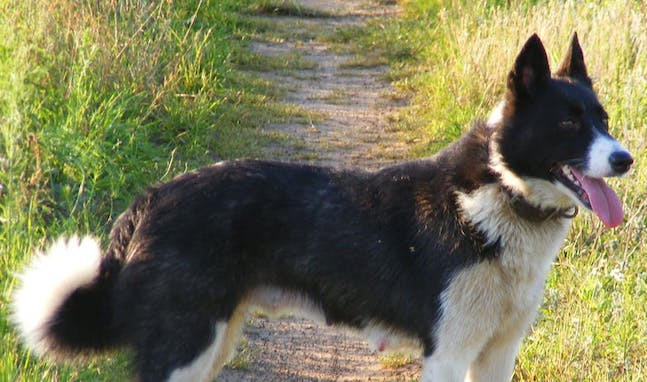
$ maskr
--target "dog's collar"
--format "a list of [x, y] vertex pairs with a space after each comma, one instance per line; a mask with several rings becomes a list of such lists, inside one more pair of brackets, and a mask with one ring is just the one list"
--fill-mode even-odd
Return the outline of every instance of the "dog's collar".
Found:
[[509, 197], [509, 202], [512, 209], [516, 214], [525, 219], [532, 222], [543, 222], [559, 218], [564, 218], [571, 219], [575, 217], [579, 211], [577, 206], [573, 206], [566, 208], [540, 208], [530, 203], [521, 195], [506, 187], [501, 187]]

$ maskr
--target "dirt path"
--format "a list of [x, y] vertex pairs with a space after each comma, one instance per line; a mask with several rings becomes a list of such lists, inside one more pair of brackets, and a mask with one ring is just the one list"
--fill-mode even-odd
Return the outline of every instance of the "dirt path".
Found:
[[365, 57], [349, 52], [344, 46], [327, 44], [321, 40], [345, 27], [362, 25], [371, 19], [393, 15], [399, 9], [394, 5], [373, 5], [363, 0], [342, 1], [302, 0], [302, 4], [310, 9], [319, 10], [336, 17], [296, 17], [276, 16], [263, 18], [290, 30], [292, 37], [278, 43], [257, 41], [251, 44], [251, 50], [264, 56], [275, 57], [290, 57], [306, 64], [307, 68], [283, 71], [261, 72], [262, 76], [275, 82], [287, 89], [287, 102], [324, 117], [322, 121], [313, 121], [304, 125], [299, 123], [271, 125], [265, 128], [288, 134], [305, 147], [297, 153], [283, 152], [272, 156], [285, 160], [306, 161], [325, 166], [375, 169], [382, 165], [406, 158], [407, 147], [397, 133], [390, 128], [388, 120], [400, 104], [389, 97], [393, 90], [383, 79], [388, 69], [377, 57]]
[[[375, 60], [349, 53], [345, 49], [322, 42], [322, 36], [329, 36], [340, 28], [361, 25], [374, 18], [391, 16], [398, 10], [396, 5], [383, 5], [391, 2], [382, 1], [377, 5], [361, 0], [303, 0], [298, 3], [307, 8], [327, 12], [335, 17], [316, 17], [262, 16], [270, 22], [288, 26], [293, 35], [302, 38], [289, 38], [279, 42], [258, 41], [251, 44], [252, 51], [267, 56], [282, 56], [299, 57], [303, 62], [315, 63], [306, 68], [260, 73], [264, 77], [288, 88], [287, 101], [322, 117], [305, 124], [278, 124], [265, 127], [289, 135], [304, 147], [298, 152], [277, 152], [276, 159], [306, 162], [341, 168], [348, 167], [371, 169], [406, 158], [407, 148], [398, 133], [389, 128], [389, 119], [400, 105], [388, 97], [392, 90], [383, 79], [388, 68]], [[291, 318], [270, 321], [261, 317], [253, 317], [247, 322], [234, 364], [223, 371], [216, 381], [223, 382], [256, 381], [273, 382], [322, 381], [412, 381], [419, 376], [420, 360], [399, 367], [385, 366], [379, 362], [378, 355], [370, 350], [366, 341], [337, 328], [332, 328], [303, 319]]]

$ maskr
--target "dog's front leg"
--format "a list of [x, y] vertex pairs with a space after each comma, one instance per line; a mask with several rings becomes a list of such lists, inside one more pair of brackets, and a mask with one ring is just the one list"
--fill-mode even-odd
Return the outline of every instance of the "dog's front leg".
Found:
[[524, 337], [535, 316], [534, 310], [529, 310], [515, 319], [511, 319], [504, 323], [494, 334], [474, 361], [469, 367], [465, 381], [468, 382], [510, 382], [513, 373], [516, 357]]
[[469, 367], [465, 382], [510, 382], [513, 373], [516, 357], [522, 337], [517, 340], [509, 343], [502, 343], [486, 347], [477, 360]]
[[463, 382], [469, 365], [469, 360], [453, 357], [450, 359], [438, 354], [432, 354], [431, 356], [424, 358], [423, 363], [422, 375], [421, 382]]

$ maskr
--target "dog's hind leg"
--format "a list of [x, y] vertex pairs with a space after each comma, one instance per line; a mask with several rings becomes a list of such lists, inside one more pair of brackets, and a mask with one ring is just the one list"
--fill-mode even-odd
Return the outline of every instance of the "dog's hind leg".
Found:
[[138, 321], [138, 326], [133, 332], [137, 334], [132, 343], [135, 351], [135, 364], [137, 372], [137, 381], [142, 382], [180, 382], [189, 381], [204, 382], [209, 381], [222, 366], [231, 352], [230, 347], [234, 346], [236, 337], [241, 320], [230, 315], [225, 315], [220, 318], [204, 311], [168, 310], [162, 312], [158, 312], [157, 316]]
[[234, 352], [247, 309], [242, 307], [237, 309], [227, 318], [217, 320], [204, 316], [197, 312], [192, 312], [161, 317], [146, 332], [146, 336], [141, 338], [135, 345], [137, 363], [139, 370], [139, 381], [144, 382], [152, 381], [183, 382], [204, 382], [209, 381], [218, 374]]
[[168, 380], [170, 382], [188, 382], [192, 381], [201, 382], [208, 382], [215, 372], [214, 366], [222, 356], [228, 332], [228, 323], [221, 321], [216, 323], [215, 328], [215, 334], [211, 343], [188, 364], [176, 368], [172, 371]]
[[222, 353], [228, 327], [227, 319], [216, 320], [203, 316], [196, 312], [181, 314], [166, 312], [154, 321], [148, 321], [141, 325], [137, 333], [138, 338], [134, 341], [135, 359], [139, 382], [152, 382], [208, 381], [213, 373], [214, 365], [220, 353]]
[[240, 335], [242, 326], [243, 326], [247, 311], [247, 306], [239, 305], [240, 306], [236, 309], [227, 323], [226, 328], [223, 332], [223, 338], [222, 338], [219, 350], [216, 355], [212, 370], [212, 376], [216, 376], [220, 371], [231, 359], [234, 354]]

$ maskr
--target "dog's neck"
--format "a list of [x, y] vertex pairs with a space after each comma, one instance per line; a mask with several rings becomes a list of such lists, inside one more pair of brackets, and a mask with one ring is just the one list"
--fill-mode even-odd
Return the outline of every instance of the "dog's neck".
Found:
[[[498, 147], [496, 137], [497, 133], [494, 129], [489, 141], [489, 170], [493, 176], [499, 178], [499, 183], [501, 188], [508, 197], [510, 206], [515, 213], [522, 218], [528, 221], [535, 222], [543, 222], [560, 218], [574, 218], [579, 212], [577, 206], [559, 207], [541, 207], [529, 201], [521, 190], [527, 187], [524, 181], [511, 171], [507, 167]], [[488, 121], [488, 127], [495, 129], [504, 104], [500, 104]]]
[[502, 186], [503, 191], [508, 195], [511, 208], [516, 214], [526, 220], [533, 222], [543, 222], [559, 218], [566, 218], [570, 219], [575, 217], [579, 211], [576, 206], [565, 208], [542, 208], [532, 204], [520, 194], [505, 186]]

